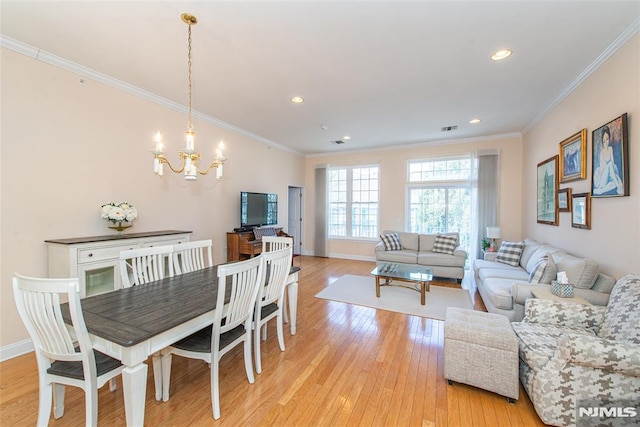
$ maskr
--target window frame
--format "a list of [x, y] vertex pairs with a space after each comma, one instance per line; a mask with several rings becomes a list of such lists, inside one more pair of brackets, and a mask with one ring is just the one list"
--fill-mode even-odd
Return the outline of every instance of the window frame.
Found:
[[[342, 240], [377, 241], [380, 228], [380, 205], [381, 169], [379, 164], [365, 164], [361, 165], [356, 165], [328, 166], [327, 171], [327, 238], [331, 240]], [[357, 169], [370, 169], [377, 168], [377, 184], [376, 188], [377, 198], [376, 202], [354, 202], [353, 197], [354, 178], [352, 173]], [[354, 236], [354, 227], [352, 219], [354, 206], [357, 205], [368, 204], [375, 205], [376, 212], [374, 236], [370, 237], [358, 236]], [[346, 202], [332, 202], [332, 172], [341, 170], [346, 170]], [[331, 233], [334, 226], [332, 222], [332, 210], [331, 208], [333, 203], [344, 203], [345, 207], [345, 235], [332, 235]], [[372, 182], [369, 178], [368, 182]]]

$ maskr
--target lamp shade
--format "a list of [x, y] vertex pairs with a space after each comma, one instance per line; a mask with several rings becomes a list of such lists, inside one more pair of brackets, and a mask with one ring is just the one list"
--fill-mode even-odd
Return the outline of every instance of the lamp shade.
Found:
[[501, 231], [500, 227], [487, 227], [486, 231], [487, 237], [493, 239], [497, 239], [501, 237]]

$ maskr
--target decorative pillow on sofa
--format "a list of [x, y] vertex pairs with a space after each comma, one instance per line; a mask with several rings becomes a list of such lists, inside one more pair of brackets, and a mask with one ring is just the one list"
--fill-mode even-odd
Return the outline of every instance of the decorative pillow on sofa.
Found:
[[519, 265], [520, 260], [524, 247], [524, 242], [513, 242], [503, 241], [498, 252], [496, 256], [496, 261], [510, 265], [515, 267]]
[[546, 255], [539, 260], [534, 269], [530, 274], [529, 279], [530, 283], [550, 284], [552, 280], [556, 279], [557, 273], [557, 267], [552, 257]]
[[432, 250], [434, 252], [447, 254], [452, 255], [458, 244], [458, 240], [456, 236], [449, 235], [437, 234]]
[[569, 282], [578, 288], [587, 289], [591, 289], [597, 278], [599, 270], [599, 266], [597, 262], [593, 260], [580, 258], [566, 253], [555, 253], [552, 255], [557, 266], [558, 271], [562, 271], [566, 272]]
[[254, 228], [253, 231], [255, 239], [256, 240], [260, 240], [265, 236], [276, 236], [275, 229], [272, 227], [266, 227], [262, 228]]
[[403, 249], [402, 245], [401, 245], [399, 237], [397, 233], [391, 233], [387, 234], [380, 235], [381, 240], [384, 244], [386, 251], [392, 251], [399, 250]]

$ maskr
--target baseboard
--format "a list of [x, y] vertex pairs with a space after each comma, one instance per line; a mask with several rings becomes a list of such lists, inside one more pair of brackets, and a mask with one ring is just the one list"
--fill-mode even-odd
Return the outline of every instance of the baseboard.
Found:
[[30, 352], [35, 351], [31, 340], [26, 338], [25, 340], [14, 343], [1, 347], [0, 348], [0, 363], [5, 361], [22, 355]]

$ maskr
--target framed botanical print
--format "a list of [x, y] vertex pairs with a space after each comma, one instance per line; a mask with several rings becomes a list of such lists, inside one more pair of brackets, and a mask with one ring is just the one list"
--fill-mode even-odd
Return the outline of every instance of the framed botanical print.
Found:
[[571, 188], [567, 188], [563, 189], [558, 189], [558, 212], [571, 212], [571, 200], [572, 194]]
[[587, 129], [585, 128], [559, 143], [559, 182], [563, 183], [582, 179], [586, 179], [587, 147]]
[[592, 134], [592, 178], [591, 193], [592, 197], [610, 197], [629, 196], [629, 169], [627, 123], [627, 112], [619, 117], [594, 130]]
[[583, 229], [590, 229], [591, 215], [591, 197], [589, 193], [578, 193], [572, 195], [572, 227]]
[[558, 154], [537, 165], [537, 222], [543, 224], [558, 225]]

